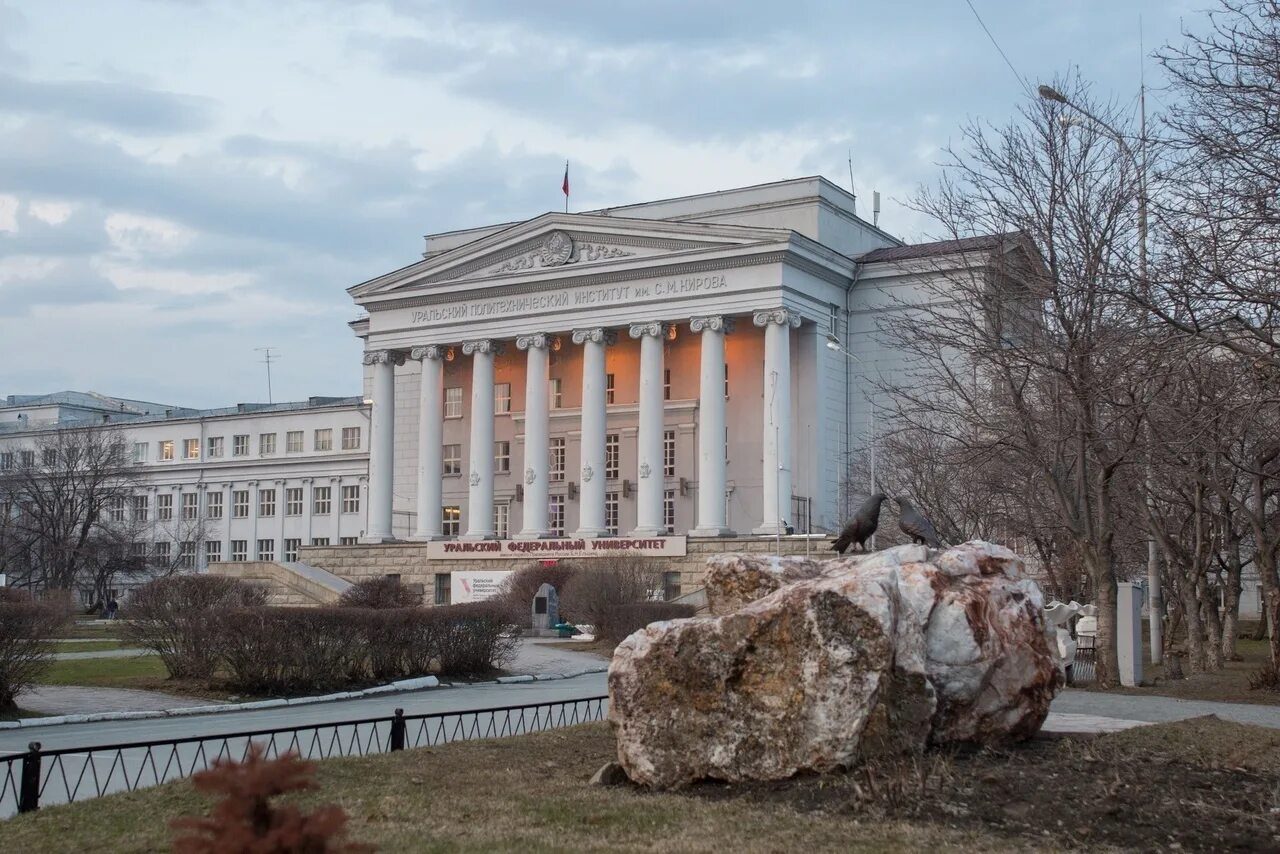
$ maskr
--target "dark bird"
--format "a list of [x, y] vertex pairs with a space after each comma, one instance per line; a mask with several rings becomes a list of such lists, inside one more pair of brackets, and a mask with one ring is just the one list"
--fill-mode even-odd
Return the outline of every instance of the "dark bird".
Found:
[[875, 493], [859, 508], [853, 517], [845, 526], [831, 548], [841, 555], [855, 542], [861, 551], [866, 552], [865, 543], [877, 530], [881, 505], [888, 497], [882, 493]]
[[908, 499], [904, 497], [897, 497], [895, 500], [899, 507], [899, 527], [905, 533], [917, 544], [925, 544], [932, 548], [941, 548], [941, 542], [933, 525], [924, 515], [914, 508]]

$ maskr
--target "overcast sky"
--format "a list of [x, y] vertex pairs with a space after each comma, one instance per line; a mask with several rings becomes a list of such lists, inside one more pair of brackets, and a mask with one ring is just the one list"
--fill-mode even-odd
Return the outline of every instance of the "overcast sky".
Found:
[[[216, 0], [0, 0], [0, 395], [77, 389], [200, 407], [266, 399], [260, 346], [274, 346], [282, 356], [273, 369], [275, 400], [360, 391], [359, 343], [345, 326], [357, 313], [344, 288], [418, 259], [423, 233], [529, 217], [560, 207], [563, 161], [570, 159], [574, 209], [588, 209], [820, 173], [847, 187], [849, 151], [859, 200], [883, 193], [882, 227], [908, 240], [928, 237], [930, 227], [899, 203], [937, 176], [940, 153], [968, 118], [1005, 122], [1025, 94], [963, 0], [784, 2], [669, 0], [430, 2], [426, 0]], [[1209, 0], [971, 0], [1015, 67], [1033, 83], [1073, 69], [1122, 103], [1136, 95], [1140, 71], [1139, 15], [1148, 48], [1173, 39]]]

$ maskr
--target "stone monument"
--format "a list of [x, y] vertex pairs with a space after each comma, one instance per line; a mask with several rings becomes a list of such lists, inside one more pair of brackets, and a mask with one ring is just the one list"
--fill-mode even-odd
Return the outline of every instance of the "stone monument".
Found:
[[536, 635], [547, 636], [556, 634], [554, 627], [560, 622], [558, 610], [558, 598], [556, 590], [551, 584], [543, 583], [537, 591], [532, 603], [532, 629]]

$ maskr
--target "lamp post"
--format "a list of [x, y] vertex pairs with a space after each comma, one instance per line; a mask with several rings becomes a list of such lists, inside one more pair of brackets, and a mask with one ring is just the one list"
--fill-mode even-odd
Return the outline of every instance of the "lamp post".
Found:
[[[1134, 165], [1138, 174], [1138, 220], [1139, 240], [1138, 255], [1140, 284], [1145, 289], [1148, 283], [1148, 266], [1147, 253], [1148, 231], [1146, 168], [1145, 113], [1145, 90], [1141, 94], [1142, 104], [1140, 138], [1140, 155], [1135, 153], [1122, 133], [1085, 108], [1075, 103], [1051, 86], [1040, 84], [1037, 89], [1039, 97], [1048, 101], [1059, 103], [1081, 115], [1114, 141]], [[1163, 614], [1161, 582], [1159, 571], [1157, 545], [1154, 538], [1148, 538], [1148, 595], [1150, 656], [1153, 664], [1162, 663], [1162, 618]], [[1150, 472], [1148, 468], [1148, 485], [1150, 485]]]
[[[870, 485], [869, 494], [873, 494], [877, 491], [876, 480], [876, 429], [874, 403], [869, 408], [871, 438], [870, 447]], [[863, 360], [855, 354], [845, 348], [834, 334], [828, 334], [826, 341], [827, 348], [835, 352], [841, 353], [847, 358], [862, 364]], [[875, 548], [874, 532], [871, 539], [871, 549]]]

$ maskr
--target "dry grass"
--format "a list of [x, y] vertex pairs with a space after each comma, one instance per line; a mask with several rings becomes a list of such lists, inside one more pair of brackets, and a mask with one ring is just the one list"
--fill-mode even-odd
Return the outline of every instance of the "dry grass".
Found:
[[[1206, 718], [1128, 731], [1090, 741], [1038, 740], [1013, 751], [930, 755], [920, 762], [753, 786], [703, 785], [682, 793], [652, 793], [625, 787], [604, 789], [587, 786], [587, 778], [615, 752], [609, 727], [597, 724], [520, 738], [452, 745], [385, 756], [319, 763], [318, 790], [295, 799], [308, 806], [337, 801], [350, 814], [352, 839], [376, 844], [383, 851], [904, 851], [1079, 850], [1100, 851], [1166, 847], [1177, 839], [1184, 850], [1212, 850], [1241, 842], [1266, 848], [1280, 844], [1276, 770], [1280, 765], [1280, 733]], [[208, 802], [184, 782], [47, 810], [0, 823], [0, 851], [167, 851], [170, 819], [207, 810]]]

